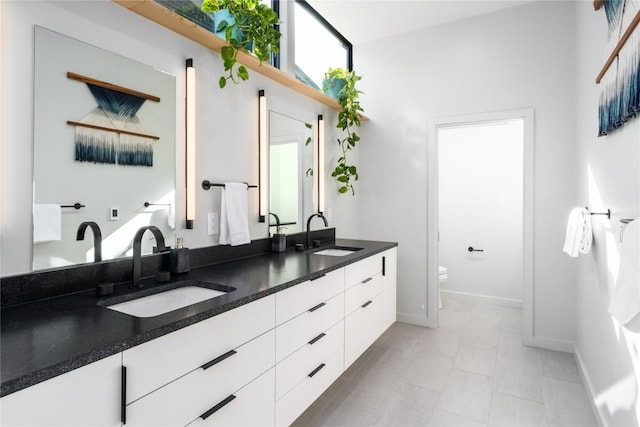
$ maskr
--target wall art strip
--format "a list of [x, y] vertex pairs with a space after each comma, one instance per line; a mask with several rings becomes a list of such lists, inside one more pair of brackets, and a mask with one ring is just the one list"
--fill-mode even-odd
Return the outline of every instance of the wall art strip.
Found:
[[640, 32], [634, 31], [640, 21], [640, 0], [605, 0], [603, 4], [609, 28], [609, 51], [612, 52], [597, 80], [601, 85], [599, 104], [599, 136], [603, 136], [622, 126], [629, 120], [640, 114]]
[[72, 79], [84, 82], [88, 87], [98, 106], [79, 121], [67, 121], [67, 123], [76, 127], [75, 136], [75, 161], [138, 166], [153, 166], [153, 141], [160, 138], [152, 135], [144, 128], [136, 114], [143, 104], [148, 100], [160, 102], [158, 97], [69, 72], [67, 76]]

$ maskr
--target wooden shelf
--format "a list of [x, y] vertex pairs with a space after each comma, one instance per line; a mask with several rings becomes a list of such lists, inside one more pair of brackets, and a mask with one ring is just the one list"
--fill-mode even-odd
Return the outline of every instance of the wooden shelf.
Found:
[[[169, 9], [151, 0], [112, 0], [113, 2], [130, 10], [207, 48], [219, 53], [226, 42], [212, 33]], [[237, 58], [238, 62], [250, 69], [299, 93], [317, 101], [335, 110], [340, 110], [340, 104], [334, 99], [267, 63], [260, 64], [257, 58], [247, 52], [239, 51]], [[370, 120], [365, 116], [361, 116], [362, 121]]]

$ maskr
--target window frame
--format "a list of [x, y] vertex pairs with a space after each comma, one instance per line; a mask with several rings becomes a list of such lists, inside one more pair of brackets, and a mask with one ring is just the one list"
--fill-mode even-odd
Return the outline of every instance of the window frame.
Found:
[[[322, 26], [339, 40], [346, 47], [347, 61], [347, 71], [353, 71], [353, 46], [351, 42], [347, 39], [334, 27], [318, 12], [305, 0], [294, 0], [296, 4], [298, 4], [302, 7], [316, 19]], [[279, 2], [279, 0], [273, 0], [273, 2]]]

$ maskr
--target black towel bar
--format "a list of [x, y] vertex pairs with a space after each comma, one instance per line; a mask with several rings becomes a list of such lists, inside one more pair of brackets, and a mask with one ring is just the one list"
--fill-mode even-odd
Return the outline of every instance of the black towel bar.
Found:
[[609, 220], [611, 217], [611, 210], [609, 209], [607, 209], [607, 212], [590, 212], [588, 207], [585, 207], [586, 210], [589, 211], [590, 215], [606, 215]]
[[[212, 187], [225, 187], [225, 183], [213, 183], [208, 180], [204, 180], [202, 183], [202, 187], [204, 190], [208, 190]], [[256, 185], [250, 185], [245, 182], [245, 184], [247, 184], [247, 188], [258, 188], [258, 186]]]
[[59, 207], [64, 208], [73, 208], [77, 210], [78, 210], [85, 207], [85, 205], [78, 203], [76, 203], [72, 205], [62, 205]]

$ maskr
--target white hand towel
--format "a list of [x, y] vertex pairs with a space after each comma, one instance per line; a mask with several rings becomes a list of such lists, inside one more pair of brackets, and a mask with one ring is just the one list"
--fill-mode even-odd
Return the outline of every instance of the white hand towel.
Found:
[[640, 219], [636, 219], [627, 225], [623, 241], [620, 248], [621, 256], [619, 270], [616, 285], [611, 303], [609, 307], [609, 313], [619, 321], [623, 326], [630, 327], [633, 322], [636, 326], [640, 325]]
[[250, 243], [250, 239], [248, 225], [248, 217], [247, 184], [243, 183], [226, 183], [222, 190], [220, 222], [220, 234], [219, 243], [234, 246]]
[[168, 227], [171, 229], [175, 229], [175, 204], [173, 203], [169, 203], [168, 210], [168, 215], [167, 219]]
[[33, 237], [34, 243], [52, 241], [61, 241], [61, 206], [52, 204], [33, 204]]
[[581, 253], [585, 254], [589, 252], [591, 248], [593, 237], [591, 225], [591, 220], [589, 211], [583, 208], [574, 208], [570, 213], [565, 237], [565, 241], [563, 251], [572, 257], [577, 257]]

